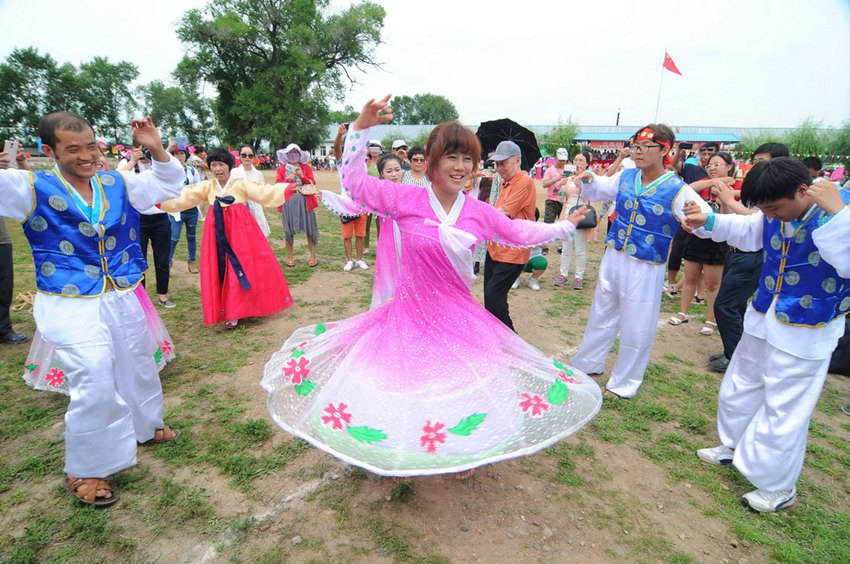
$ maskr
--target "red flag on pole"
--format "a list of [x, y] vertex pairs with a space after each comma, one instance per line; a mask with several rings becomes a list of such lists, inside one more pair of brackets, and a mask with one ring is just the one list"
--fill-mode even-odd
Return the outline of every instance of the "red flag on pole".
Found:
[[681, 76], [682, 74], [677, 67], [672, 59], [669, 54], [665, 50], [665, 54], [663, 64], [663, 68], [668, 70]]

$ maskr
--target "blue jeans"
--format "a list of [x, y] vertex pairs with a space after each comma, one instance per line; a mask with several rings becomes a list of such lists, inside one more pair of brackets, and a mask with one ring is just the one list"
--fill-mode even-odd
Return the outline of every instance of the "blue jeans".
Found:
[[173, 217], [169, 216], [171, 224], [171, 244], [169, 258], [169, 263], [173, 262], [173, 259], [176, 247], [179, 242], [182, 228], [185, 223], [186, 229], [186, 235], [188, 254], [188, 261], [196, 261], [196, 233], [199, 214], [197, 207], [191, 209], [180, 212], [181, 221], [176, 221]]

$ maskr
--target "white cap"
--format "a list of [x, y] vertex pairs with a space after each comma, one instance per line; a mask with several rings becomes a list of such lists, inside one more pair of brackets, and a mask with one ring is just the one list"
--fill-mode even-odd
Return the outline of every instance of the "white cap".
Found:
[[556, 159], [559, 160], [564, 161], [568, 161], [569, 159], [569, 154], [566, 148], [558, 148], [556, 152]]
[[407, 147], [407, 143], [404, 140], [398, 139], [392, 142], [392, 149], [395, 150], [401, 147]]

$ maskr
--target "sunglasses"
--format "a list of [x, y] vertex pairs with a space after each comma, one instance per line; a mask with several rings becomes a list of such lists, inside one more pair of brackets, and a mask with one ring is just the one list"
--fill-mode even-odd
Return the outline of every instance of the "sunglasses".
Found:
[[254, 156], [254, 154], [242, 153], [240, 155], [241, 158], [253, 158]]
[[698, 151], [701, 152], [706, 152], [713, 153], [717, 151], [717, 149], [713, 147], [709, 147], [711, 148], [702, 148]]
[[411, 162], [425, 162], [426, 159], [422, 157], [415, 157], [409, 160], [411, 160]]

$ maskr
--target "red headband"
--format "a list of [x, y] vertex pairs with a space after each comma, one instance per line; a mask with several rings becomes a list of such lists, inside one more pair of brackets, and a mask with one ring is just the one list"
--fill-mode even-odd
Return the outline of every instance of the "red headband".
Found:
[[[653, 141], [671, 150], [671, 143], [668, 141], [656, 140], [654, 139], [655, 133], [651, 128], [645, 126], [635, 137], [635, 142], [642, 141]], [[669, 151], [668, 154], [664, 157], [663, 162], [664, 166], [670, 165], [672, 161]]]

